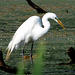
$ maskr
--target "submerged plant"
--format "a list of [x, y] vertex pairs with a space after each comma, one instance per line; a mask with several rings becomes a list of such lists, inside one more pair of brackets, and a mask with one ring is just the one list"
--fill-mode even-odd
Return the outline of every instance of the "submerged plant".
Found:
[[42, 75], [43, 62], [43, 55], [45, 51], [45, 47], [43, 43], [41, 44], [39, 44], [37, 51], [37, 55], [35, 60], [34, 61], [34, 69], [32, 75]]
[[21, 62], [23, 61], [19, 62], [17, 74], [15, 75], [25, 75], [24, 72], [24, 70], [25, 66], [23, 66], [23, 62]]

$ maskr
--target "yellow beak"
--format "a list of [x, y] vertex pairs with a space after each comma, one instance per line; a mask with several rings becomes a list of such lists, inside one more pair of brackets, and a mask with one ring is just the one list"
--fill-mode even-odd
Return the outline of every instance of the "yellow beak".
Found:
[[58, 19], [57, 18], [58, 23], [65, 29], [65, 28], [62, 22]]

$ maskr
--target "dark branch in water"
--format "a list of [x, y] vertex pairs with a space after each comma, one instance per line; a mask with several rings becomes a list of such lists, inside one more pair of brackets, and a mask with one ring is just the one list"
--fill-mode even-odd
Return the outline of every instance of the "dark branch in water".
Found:
[[34, 8], [37, 12], [38, 13], [45, 13], [47, 12], [35, 4], [30, 0], [26, 0], [31, 7]]
[[66, 63], [61, 63], [58, 65], [64, 65], [75, 64], [75, 49], [72, 47], [70, 47], [67, 52], [68, 56], [70, 57], [70, 61]]
[[[13, 67], [6, 65], [3, 59], [3, 56], [1, 48], [0, 49], [0, 69], [6, 72], [16, 74], [18, 69], [15, 67]], [[28, 72], [25, 72], [26, 75], [27, 73], [27, 75], [32, 73]]]
[[7, 65], [6, 65], [3, 59], [3, 56], [1, 48], [0, 49], [0, 69], [4, 71], [9, 73], [13, 73], [16, 74], [17, 70], [18, 69]]

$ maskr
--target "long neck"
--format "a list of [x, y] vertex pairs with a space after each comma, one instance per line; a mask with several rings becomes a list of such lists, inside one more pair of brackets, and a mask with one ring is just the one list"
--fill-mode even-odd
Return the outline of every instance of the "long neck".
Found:
[[42, 23], [44, 27], [42, 30], [43, 30], [43, 34], [46, 34], [50, 28], [50, 22], [47, 20], [49, 19], [47, 15], [44, 15], [42, 19]]
[[34, 36], [35, 38], [34, 39], [36, 40], [40, 37], [47, 33], [50, 27], [50, 22], [48, 20], [49, 17], [47, 17], [49, 16], [45, 14], [42, 19], [42, 23], [44, 27], [39, 27], [41, 26], [37, 27], [35, 28], [37, 28], [35, 32], [36, 35]]

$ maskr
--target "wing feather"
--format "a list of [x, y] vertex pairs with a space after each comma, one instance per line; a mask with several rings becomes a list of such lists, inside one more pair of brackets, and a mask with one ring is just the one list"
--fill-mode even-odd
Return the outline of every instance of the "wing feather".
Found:
[[[31, 17], [24, 22], [17, 30], [14, 35], [8, 46], [9, 49], [13, 50], [16, 46], [17, 45], [21, 43], [21, 41], [25, 41], [25, 39], [28, 34], [29, 32], [30, 34], [33, 29], [34, 27], [35, 29], [35, 25], [42, 25], [38, 23], [41, 23], [41, 21], [40, 17], [36, 16], [33, 16]], [[12, 41], [12, 42], [11, 43], [11, 41]], [[11, 44], [12, 44], [12, 45], [11, 46]], [[10, 48], [11, 47], [13, 48]]]

